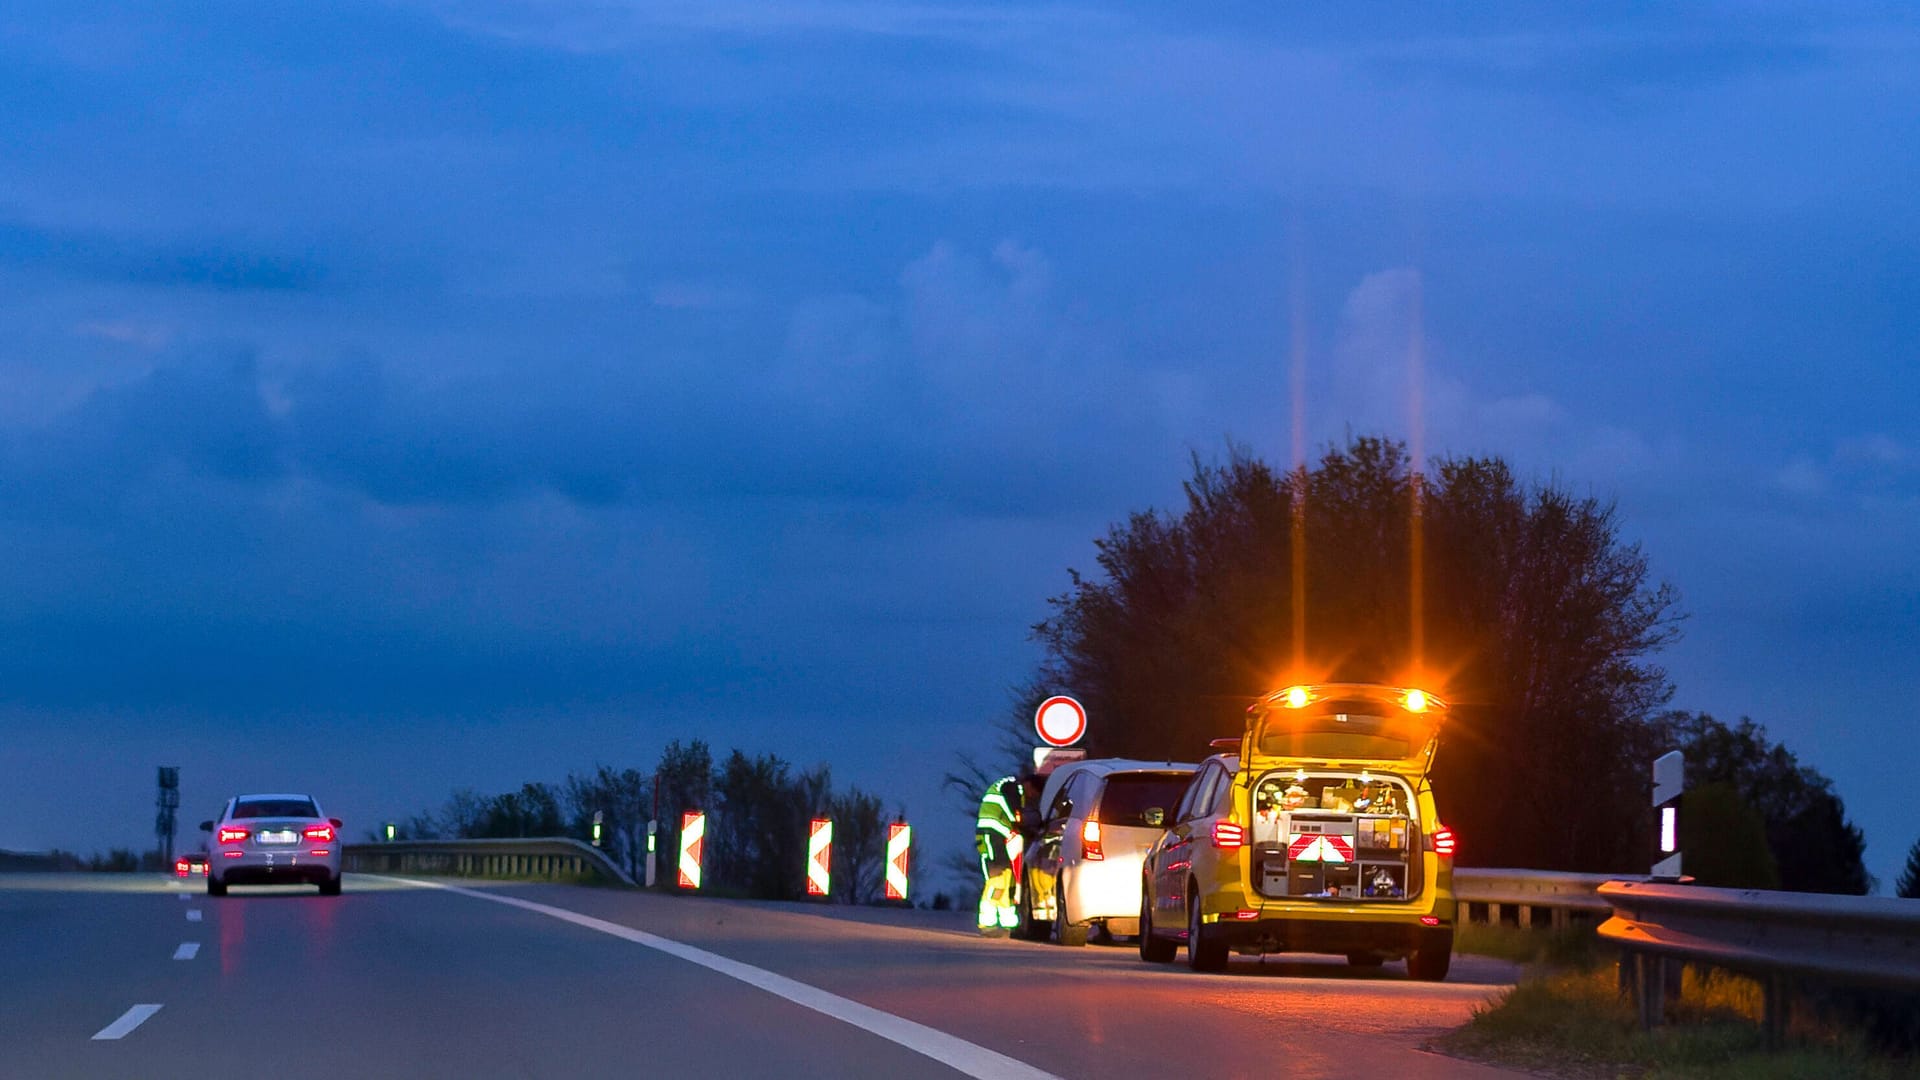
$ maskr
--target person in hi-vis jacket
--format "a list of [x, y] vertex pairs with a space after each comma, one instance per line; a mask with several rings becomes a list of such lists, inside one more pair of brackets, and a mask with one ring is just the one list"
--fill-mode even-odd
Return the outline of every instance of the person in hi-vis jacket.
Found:
[[981, 801], [976, 826], [976, 841], [981, 860], [984, 883], [978, 911], [978, 927], [981, 933], [1004, 937], [1017, 926], [1018, 916], [1014, 900], [1013, 886], [1024, 844], [1021, 828], [1025, 792], [1022, 783], [1015, 777], [1005, 777], [990, 786]]

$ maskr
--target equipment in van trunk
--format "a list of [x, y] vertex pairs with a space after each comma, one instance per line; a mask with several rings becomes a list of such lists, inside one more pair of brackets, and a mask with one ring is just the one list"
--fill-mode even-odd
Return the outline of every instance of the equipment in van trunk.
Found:
[[[1253, 842], [1256, 888], [1264, 896], [1359, 901], [1401, 901], [1417, 894], [1417, 827], [1399, 810], [1406, 800], [1396, 784], [1370, 777], [1358, 780], [1350, 776], [1269, 776], [1256, 785], [1256, 802], [1263, 807], [1255, 816]], [[1282, 810], [1278, 807], [1301, 802], [1300, 792], [1309, 792], [1307, 802], [1334, 809]]]

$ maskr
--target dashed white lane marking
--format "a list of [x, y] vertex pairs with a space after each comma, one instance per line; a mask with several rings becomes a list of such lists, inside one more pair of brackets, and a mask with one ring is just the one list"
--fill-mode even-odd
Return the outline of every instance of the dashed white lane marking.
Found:
[[177, 894], [178, 899], [184, 902], [190, 900], [191, 896], [187, 893], [182, 892]]
[[185, 942], [178, 946], [173, 955], [174, 960], [189, 960], [195, 958], [200, 947], [199, 942]]
[[91, 1037], [92, 1041], [119, 1040], [138, 1027], [162, 1008], [161, 1004], [138, 1004], [129, 1008], [124, 1014]]
[[868, 1032], [930, 1058], [977, 1080], [1061, 1080], [1052, 1074], [964, 1039], [760, 968], [663, 937], [557, 907], [436, 882], [394, 878], [407, 884], [452, 892], [469, 897], [521, 908], [632, 942], [699, 965]]
[[200, 909], [196, 908], [191, 908], [186, 911], [186, 920], [192, 922], [198, 922], [202, 921], [202, 913]]

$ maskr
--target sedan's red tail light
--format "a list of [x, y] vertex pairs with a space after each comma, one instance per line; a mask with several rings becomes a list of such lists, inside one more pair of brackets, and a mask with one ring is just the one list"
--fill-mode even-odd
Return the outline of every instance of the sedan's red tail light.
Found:
[[1103, 861], [1104, 857], [1101, 840], [1101, 831], [1099, 822], [1093, 819], [1089, 819], [1084, 822], [1081, 832], [1082, 848], [1082, 858], [1088, 861]]
[[1225, 850], [1239, 849], [1245, 842], [1245, 829], [1239, 824], [1231, 821], [1221, 820], [1214, 823], [1212, 831], [1213, 846]]
[[1451, 857], [1455, 855], [1457, 846], [1456, 835], [1451, 828], [1441, 825], [1436, 828], [1431, 837], [1431, 847], [1436, 854], [1445, 857]]
[[327, 842], [333, 842], [335, 834], [333, 827], [329, 825], [319, 825], [306, 828], [303, 835], [308, 841]]
[[249, 835], [249, 831], [244, 828], [222, 826], [218, 830], [218, 841], [222, 843], [232, 843], [245, 841]]

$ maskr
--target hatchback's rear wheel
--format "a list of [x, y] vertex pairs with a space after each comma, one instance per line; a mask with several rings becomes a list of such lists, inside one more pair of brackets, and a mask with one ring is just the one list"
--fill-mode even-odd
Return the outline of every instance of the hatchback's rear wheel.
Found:
[[1012, 931], [1012, 936], [1020, 939], [1037, 941], [1046, 939], [1049, 929], [1048, 924], [1036, 916], [1032, 908], [1034, 893], [1031, 873], [1023, 873], [1017, 910], [1018, 914], [1016, 927]]
[[225, 883], [209, 877], [206, 884], [206, 889], [207, 895], [217, 897], [223, 896], [227, 895], [228, 888]]
[[1073, 925], [1068, 922], [1065, 908], [1064, 889], [1064, 879], [1059, 879], [1056, 883], [1052, 929], [1054, 940], [1062, 946], [1075, 947], [1083, 947], [1087, 944], [1090, 928], [1085, 925]]
[[1225, 941], [1220, 939], [1217, 933], [1209, 934], [1209, 927], [1201, 921], [1200, 902], [1189, 887], [1188, 960], [1191, 969], [1200, 972], [1216, 972], [1224, 970], [1227, 965], [1228, 952]]
[[1143, 887], [1142, 894], [1142, 907], [1138, 942], [1140, 955], [1143, 961], [1162, 964], [1171, 962], [1175, 957], [1176, 945], [1171, 941], [1158, 938], [1153, 934], [1150, 893]]
[[341, 894], [342, 884], [340, 875], [335, 875], [319, 883], [320, 894], [324, 896], [337, 896]]

